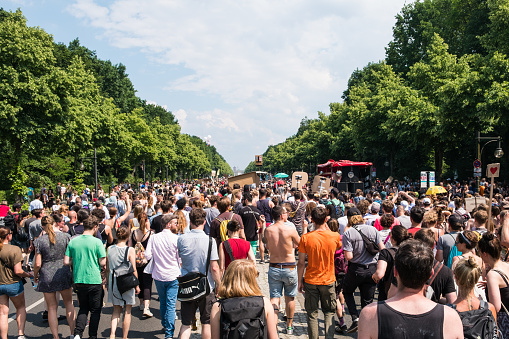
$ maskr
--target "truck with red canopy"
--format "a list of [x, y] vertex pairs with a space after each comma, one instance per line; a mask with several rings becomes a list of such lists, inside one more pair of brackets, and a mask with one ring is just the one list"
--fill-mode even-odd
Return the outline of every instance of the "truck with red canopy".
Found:
[[332, 179], [331, 185], [337, 188], [341, 191], [354, 192], [358, 189], [364, 190], [369, 188], [371, 184], [371, 173], [373, 164], [370, 162], [359, 162], [347, 160], [339, 160], [337, 161], [330, 159], [326, 163], [317, 165], [317, 171], [318, 175]]

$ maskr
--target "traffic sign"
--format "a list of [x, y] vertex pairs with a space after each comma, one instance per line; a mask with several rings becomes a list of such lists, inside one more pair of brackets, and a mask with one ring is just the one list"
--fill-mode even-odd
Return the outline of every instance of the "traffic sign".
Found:
[[481, 161], [478, 159], [476, 159], [473, 164], [474, 167], [476, 168], [480, 168], [481, 166]]

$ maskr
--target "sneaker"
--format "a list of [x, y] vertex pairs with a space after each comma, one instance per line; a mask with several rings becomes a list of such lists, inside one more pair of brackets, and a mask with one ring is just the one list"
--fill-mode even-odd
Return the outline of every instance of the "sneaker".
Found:
[[74, 339], [81, 339], [80, 335], [74, 335]]
[[150, 311], [149, 308], [145, 308], [143, 312], [143, 316], [148, 317], [153, 317], [153, 315]]
[[354, 319], [350, 327], [348, 328], [346, 332], [349, 333], [353, 333], [357, 331], [358, 329], [358, 319]]
[[66, 316], [65, 315], [61, 315], [57, 317], [58, 321], [66, 320]]
[[286, 332], [287, 335], [293, 335], [294, 329], [293, 327], [287, 327]]
[[48, 320], [48, 311], [44, 311], [42, 315], [42, 319], [44, 320]]
[[16, 338], [21, 339], [26, 339], [25, 335], [20, 335]]
[[345, 323], [344, 325], [340, 326], [341, 325], [336, 326], [335, 329], [336, 333], [341, 334], [343, 334], [347, 332], [347, 327]]

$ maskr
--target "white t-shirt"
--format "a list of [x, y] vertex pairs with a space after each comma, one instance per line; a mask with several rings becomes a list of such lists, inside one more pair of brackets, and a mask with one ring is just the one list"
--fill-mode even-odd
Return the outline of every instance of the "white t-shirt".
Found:
[[343, 217], [338, 218], [339, 227], [339, 231], [340, 235], [343, 235], [345, 229], [348, 223], [348, 219], [347, 216], [343, 216]]

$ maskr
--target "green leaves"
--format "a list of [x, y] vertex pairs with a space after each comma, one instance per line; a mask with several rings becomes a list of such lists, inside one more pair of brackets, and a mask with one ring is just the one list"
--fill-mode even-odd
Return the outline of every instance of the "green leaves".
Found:
[[12, 185], [19, 194], [23, 194], [25, 185], [37, 186], [74, 181], [77, 185], [93, 182], [92, 171], [79, 172], [81, 159], [91, 157], [95, 148], [97, 152], [99, 177], [108, 186], [114, 178], [121, 180], [133, 175], [143, 161], [150, 177], [154, 179], [156, 174], [161, 180], [163, 171], [171, 173], [182, 172], [200, 176], [209, 174], [212, 167], [221, 169], [221, 173], [232, 174], [232, 170], [214, 148], [180, 133], [180, 127], [172, 113], [161, 106], [149, 104], [137, 97], [124, 65], [98, 59], [95, 52], [81, 46], [77, 38], [67, 46], [54, 43], [52, 37], [40, 28], [27, 26], [25, 19], [20, 11], [13, 13], [0, 10], [0, 136], [0, 148], [6, 159], [10, 158], [0, 170], [0, 185], [6, 188]]

